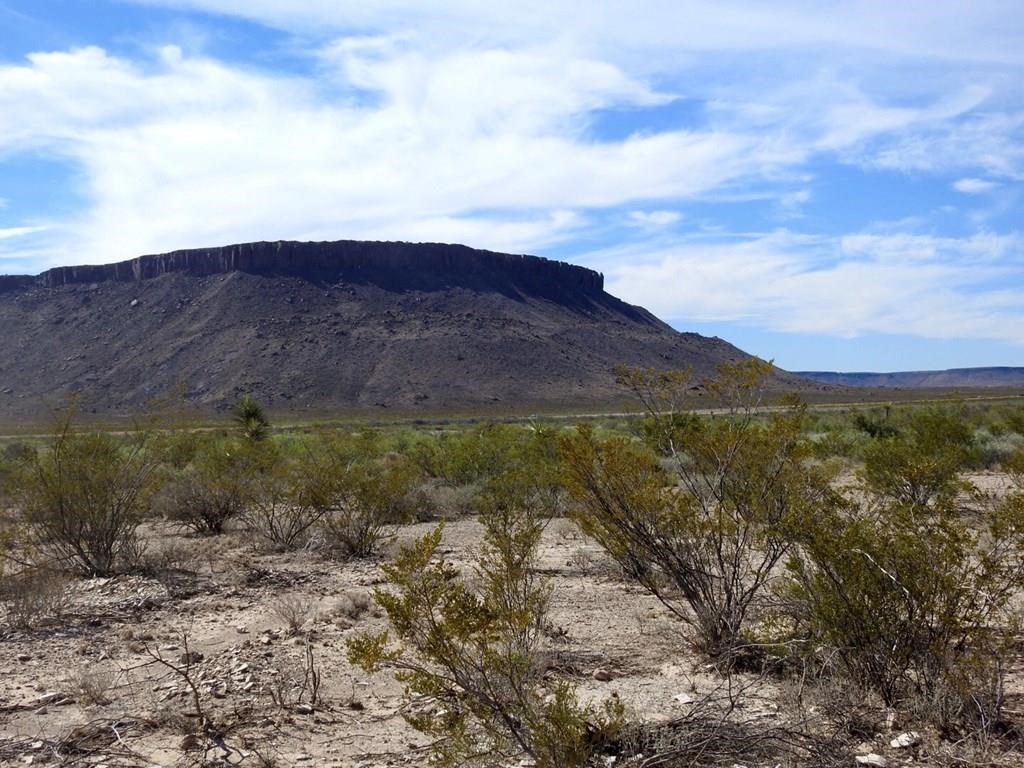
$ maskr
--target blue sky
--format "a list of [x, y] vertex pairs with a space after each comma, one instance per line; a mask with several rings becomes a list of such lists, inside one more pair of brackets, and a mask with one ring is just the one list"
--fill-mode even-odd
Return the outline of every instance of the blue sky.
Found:
[[679, 329], [720, 336], [790, 369], [886, 370], [1024, 364], [1024, 16], [1018, 2], [701, 2], [660, 0], [496, 3], [403, 0], [0, 0], [0, 273], [36, 272], [60, 264], [112, 262], [145, 253], [253, 240], [351, 238], [446, 241], [568, 260], [602, 270], [610, 292], [649, 308]]

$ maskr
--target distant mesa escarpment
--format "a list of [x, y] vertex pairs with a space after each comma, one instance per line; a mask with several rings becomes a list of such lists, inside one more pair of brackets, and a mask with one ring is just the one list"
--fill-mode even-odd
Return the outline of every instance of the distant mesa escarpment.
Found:
[[880, 372], [823, 372], [819, 371], [801, 372], [797, 375], [816, 381], [837, 386], [924, 389], [985, 388], [1015, 388], [1024, 387], [1024, 367], [976, 367], [926, 371]]
[[[259, 242], [146, 256], [115, 264], [55, 268], [36, 276], [0, 276], [0, 421], [37, 420], [72, 394], [86, 413], [117, 415], [139, 411], [150, 399], [178, 391], [201, 411], [225, 411], [243, 394], [251, 394], [273, 412], [295, 412], [317, 416], [391, 408], [411, 412], [606, 408], [629, 401], [613, 377], [615, 364], [662, 368], [692, 368], [697, 376], [710, 375], [721, 363], [745, 358], [746, 354], [721, 339], [676, 331], [650, 313], [607, 294], [600, 272], [538, 257], [481, 251], [460, 245], [341, 241], [337, 242]], [[807, 388], [807, 382], [780, 371], [776, 384], [781, 388]]]
[[[197, 277], [238, 271], [261, 275], [290, 275], [320, 280], [372, 281], [394, 288], [411, 288], [432, 283], [437, 276], [457, 277], [463, 283], [495, 281], [508, 288], [525, 288], [540, 292], [599, 292], [603, 290], [603, 275], [590, 269], [533, 256], [515, 255], [479, 250], [460, 245], [354, 241], [310, 242], [279, 241], [248, 243], [208, 249], [192, 249], [139, 257], [132, 260], [108, 265], [57, 267], [35, 278], [45, 287], [54, 288], [67, 285], [114, 281], [130, 282], [151, 279], [171, 273], [181, 273]], [[29, 278], [15, 277], [7, 280], [24, 281]]]

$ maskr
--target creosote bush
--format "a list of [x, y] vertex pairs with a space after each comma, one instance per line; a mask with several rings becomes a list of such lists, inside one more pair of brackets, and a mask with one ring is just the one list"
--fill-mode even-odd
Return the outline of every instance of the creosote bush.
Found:
[[[754, 416], [772, 365], [754, 360], [721, 368], [717, 379], [703, 382], [703, 389], [725, 404], [725, 414], [702, 419], [688, 410], [689, 374], [621, 370], [620, 378], [638, 394], [649, 415], [645, 430], [649, 448], [618, 437], [601, 442], [586, 426], [560, 442], [567, 487], [578, 503], [573, 515], [582, 530], [600, 543], [622, 568], [692, 627], [694, 644], [709, 655], [727, 661], [749, 642], [744, 632], [778, 565], [791, 547], [790, 529], [830, 500], [829, 474], [809, 461], [811, 448], [801, 435], [805, 408], [797, 404], [759, 420]], [[660, 462], [652, 447], [670, 461]]]
[[434, 705], [406, 716], [414, 728], [436, 739], [432, 749], [439, 765], [492, 765], [494, 761], [526, 753], [541, 768], [581, 767], [619, 727], [624, 713], [614, 699], [600, 713], [579, 705], [570, 682], [546, 680], [540, 649], [543, 623], [551, 587], [534, 573], [534, 557], [544, 523], [521, 497], [510, 492], [511, 484], [502, 495], [487, 496], [481, 518], [485, 526], [485, 541], [475, 573], [480, 586], [472, 588], [455, 567], [437, 556], [444, 524], [401, 551], [394, 563], [382, 567], [390, 589], [376, 591], [375, 598], [387, 615], [391, 630], [378, 634], [362, 634], [349, 642], [349, 659], [369, 672], [382, 668], [393, 669], [411, 698], [427, 697]]
[[222, 534], [227, 523], [241, 515], [251, 497], [251, 476], [259, 469], [260, 457], [246, 443], [230, 440], [204, 440], [195, 447], [187, 464], [167, 479], [155, 501], [155, 508], [169, 520], [199, 534], [208, 535]]
[[919, 506], [948, 503], [958, 492], [970, 489], [958, 476], [976, 456], [972, 430], [960, 411], [950, 408], [929, 407], [916, 409], [894, 435], [881, 435], [867, 446], [864, 453], [863, 479], [869, 491], [898, 503]]
[[253, 467], [248, 482], [249, 490], [247, 507], [241, 518], [249, 530], [267, 547], [278, 552], [299, 549], [306, 545], [315, 527], [327, 513], [321, 491], [322, 479], [319, 466], [305, 455], [297, 458], [286, 457], [270, 443], [262, 443], [253, 447]]
[[308, 449], [311, 484], [310, 493], [323, 514], [320, 524], [328, 551], [342, 559], [368, 557], [375, 553], [381, 544], [393, 536], [395, 526], [411, 517], [408, 501], [416, 484], [418, 473], [412, 464], [399, 457], [376, 455], [375, 445], [362, 435], [356, 441], [340, 439], [316, 441]]
[[833, 656], [840, 661], [841, 672], [857, 684], [877, 693], [887, 705], [914, 707], [948, 730], [998, 721], [1002, 704], [1002, 675], [1007, 650], [1002, 630], [1012, 625], [1011, 602], [1024, 586], [1024, 496], [1017, 494], [981, 510], [969, 523], [959, 512], [945, 487], [932, 483], [935, 492], [909, 493], [917, 478], [918, 457], [905, 465], [912, 476], [903, 479], [887, 473], [885, 485], [862, 490], [862, 496], [805, 522], [787, 564], [789, 601], [795, 632], [818, 657]]
[[136, 529], [149, 504], [155, 485], [158, 456], [150, 449], [151, 430], [139, 427], [121, 439], [103, 431], [73, 431], [70, 415], [60, 420], [46, 449], [26, 455], [20, 463], [13, 481], [13, 493], [17, 507], [21, 514], [26, 546], [52, 562], [86, 576], [109, 576], [120, 566], [130, 567], [141, 551], [136, 538]]

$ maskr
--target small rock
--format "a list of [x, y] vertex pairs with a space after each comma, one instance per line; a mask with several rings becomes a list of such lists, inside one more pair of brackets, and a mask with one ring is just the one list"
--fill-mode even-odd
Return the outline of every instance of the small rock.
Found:
[[248, 628], [247, 628], [243, 625], [239, 625], [235, 627], [237, 634], [248, 634], [249, 632]]
[[871, 766], [874, 768], [887, 768], [888, 762], [886, 758], [875, 753], [870, 753], [865, 755], [859, 755], [855, 756], [855, 761], [860, 765]]
[[134, 308], [138, 306], [140, 302], [139, 301], [138, 299], [133, 299], [130, 303], [130, 307]]
[[594, 680], [604, 682], [610, 681], [612, 677], [611, 673], [607, 670], [602, 668], [598, 668], [593, 671], [592, 676]]
[[314, 708], [307, 704], [299, 704], [295, 706], [294, 711], [298, 714], [304, 715], [308, 715], [313, 714]]
[[201, 749], [204, 745], [203, 739], [199, 736], [195, 734], [187, 734], [182, 740], [180, 744], [180, 749], [183, 751], [193, 751]]
[[899, 749], [908, 748], [916, 745], [921, 741], [921, 737], [919, 733], [912, 731], [910, 732], [906, 732], [899, 735], [890, 741], [890, 747]]
[[673, 699], [676, 703], [683, 704], [683, 705], [693, 703], [693, 698], [689, 694], [685, 693], [681, 693], [674, 696]]
[[24, 663], [30, 661], [32, 658], [31, 654], [23, 653], [17, 656], [17, 661]]

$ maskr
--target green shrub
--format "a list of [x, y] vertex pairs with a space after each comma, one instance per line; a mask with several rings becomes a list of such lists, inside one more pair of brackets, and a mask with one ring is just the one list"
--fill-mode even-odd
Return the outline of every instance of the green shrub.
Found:
[[949, 500], [966, 487], [958, 474], [975, 460], [976, 452], [973, 440], [973, 430], [964, 417], [962, 409], [929, 407], [913, 410], [903, 422], [898, 436], [875, 439], [864, 451], [863, 479], [871, 492], [900, 504], [924, 506]]
[[697, 647], [714, 657], [727, 659], [746, 642], [743, 630], [790, 545], [789, 530], [830, 498], [827, 474], [808, 463], [809, 445], [800, 438], [804, 409], [798, 405], [758, 423], [754, 412], [771, 367], [756, 361], [723, 368], [718, 379], [703, 386], [728, 405], [727, 415], [703, 419], [682, 411], [690, 380], [684, 376], [635, 371], [627, 374], [629, 384], [639, 393], [650, 415], [650, 441], [672, 459], [673, 473], [667, 473], [650, 452], [622, 438], [599, 442], [586, 426], [560, 442], [567, 487], [579, 505], [572, 515], [583, 531], [597, 540], [622, 568], [692, 627]]
[[331, 551], [342, 558], [367, 557], [375, 553], [382, 542], [393, 537], [393, 526], [410, 518], [406, 501], [414, 486], [416, 475], [410, 466], [400, 461], [387, 464], [360, 464], [335, 468], [331, 475], [327, 478], [320, 503], [325, 511], [321, 524]]
[[139, 428], [122, 441], [104, 432], [73, 432], [69, 416], [61, 420], [46, 450], [27, 455], [20, 464], [14, 483], [14, 495], [23, 519], [28, 546], [62, 565], [90, 577], [111, 575], [120, 564], [127, 565], [139, 552], [136, 529], [154, 491], [158, 459], [155, 452], [147, 450], [152, 434]]
[[285, 457], [269, 442], [255, 444], [252, 453], [253, 466], [248, 483], [248, 502], [241, 519], [250, 531], [269, 548], [278, 552], [299, 549], [306, 545], [314, 528], [327, 513], [322, 488], [325, 481], [318, 464], [307, 457], [298, 459]]
[[241, 516], [251, 495], [252, 474], [259, 470], [259, 457], [245, 444], [237, 441], [208, 439], [197, 444], [187, 465], [172, 475], [164, 484], [153, 506], [169, 520], [200, 534], [222, 534], [228, 521]]
[[994, 683], [1004, 654], [999, 629], [1008, 623], [1010, 599], [1024, 586], [1024, 496], [1014, 496], [982, 514], [980, 531], [969, 527], [948, 499], [923, 506], [889, 500], [849, 501], [845, 509], [827, 510], [805, 521], [800, 541], [787, 562], [790, 604], [798, 635], [823, 655], [835, 654], [849, 679], [878, 693], [888, 705], [942, 701], [942, 708], [931, 713], [947, 727], [956, 721], [977, 716], [996, 719], [1002, 699]]
[[[390, 589], [375, 591], [375, 599], [389, 617], [390, 633], [362, 634], [349, 642], [349, 659], [369, 671], [392, 668], [412, 701], [426, 699], [432, 706], [412, 711], [405, 716], [414, 728], [433, 737], [434, 758], [439, 765], [493, 765], [495, 760], [525, 753], [534, 759], [538, 768], [569, 768], [585, 765], [605, 738], [613, 736], [623, 717], [616, 699], [599, 714], [579, 705], [569, 682], [547, 679], [540, 651], [541, 634], [551, 587], [534, 572], [534, 559], [543, 523], [522, 497], [510, 492], [487, 496], [482, 518], [487, 533], [477, 568], [479, 587], [474, 590], [453, 565], [437, 558], [443, 525], [402, 550], [395, 562], [382, 568]], [[394, 647], [390, 632], [402, 643]]]

